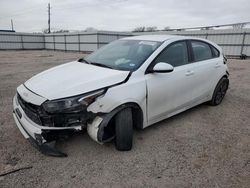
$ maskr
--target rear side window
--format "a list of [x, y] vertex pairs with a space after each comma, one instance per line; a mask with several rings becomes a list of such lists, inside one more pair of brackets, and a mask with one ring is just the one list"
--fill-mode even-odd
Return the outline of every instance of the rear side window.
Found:
[[172, 44], [162, 51], [160, 55], [154, 60], [154, 64], [158, 63], [159, 62], [163, 62], [171, 64], [174, 68], [175, 67], [187, 64], [188, 62], [188, 57], [187, 46], [185, 41], [180, 41], [182, 42], [177, 42], [173, 44]]
[[191, 41], [192, 49], [193, 49], [194, 59], [196, 61], [200, 61], [209, 59], [213, 58], [212, 52], [210, 47], [209, 44], [199, 41]]

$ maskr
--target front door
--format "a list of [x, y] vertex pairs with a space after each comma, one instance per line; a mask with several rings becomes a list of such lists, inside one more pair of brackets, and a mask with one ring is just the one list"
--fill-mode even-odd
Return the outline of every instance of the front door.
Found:
[[147, 73], [145, 76], [147, 87], [147, 105], [148, 125], [150, 125], [167, 117], [167, 115], [172, 113], [188, 105], [192, 99], [192, 94], [194, 86], [193, 82], [193, 78], [195, 73], [193, 69], [193, 64], [189, 64], [188, 52], [187, 47], [186, 41], [182, 41], [178, 42], [175, 42], [166, 47], [157, 57], [152, 63], [150, 67], [160, 62], [170, 63], [174, 68], [173, 72], [165, 73]]

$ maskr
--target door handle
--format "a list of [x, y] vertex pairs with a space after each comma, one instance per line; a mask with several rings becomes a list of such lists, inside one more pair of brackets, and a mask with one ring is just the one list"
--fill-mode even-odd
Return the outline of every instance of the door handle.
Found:
[[221, 65], [218, 63], [216, 63], [215, 68], [219, 68]]
[[186, 76], [190, 76], [194, 74], [194, 71], [192, 71], [188, 70], [185, 74]]

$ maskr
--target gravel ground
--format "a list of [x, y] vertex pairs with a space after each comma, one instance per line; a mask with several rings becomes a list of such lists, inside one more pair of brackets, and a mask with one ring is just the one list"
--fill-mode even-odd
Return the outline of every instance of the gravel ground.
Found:
[[75, 59], [84, 55], [79, 53], [70, 53], [47, 51], [0, 51], [0, 174], [5, 172], [29, 166], [33, 167], [0, 177], [0, 187], [131, 187], [250, 187], [250, 60], [229, 60], [230, 78], [230, 87], [222, 104], [216, 107], [212, 107], [204, 104], [156, 124], [144, 130], [135, 132], [134, 147], [130, 152], [117, 152], [112, 144], [99, 145], [90, 139], [86, 132], [76, 135], [63, 142], [58, 143], [59, 148], [70, 155], [66, 158], [57, 158], [45, 156], [37, 151], [21, 134], [15, 125], [12, 115], [12, 98], [18, 85], [37, 73], [49, 68]]

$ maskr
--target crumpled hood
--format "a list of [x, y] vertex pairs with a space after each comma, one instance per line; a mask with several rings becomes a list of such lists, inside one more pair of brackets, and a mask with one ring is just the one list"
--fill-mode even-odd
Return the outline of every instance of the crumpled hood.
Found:
[[50, 100], [68, 97], [86, 93], [95, 90], [118, 83], [124, 81], [128, 75], [130, 71], [122, 71], [105, 68], [75, 61], [73, 62], [67, 63], [50, 69], [40, 73], [36, 75], [27, 81], [23, 84], [30, 90], [35, 93]]

